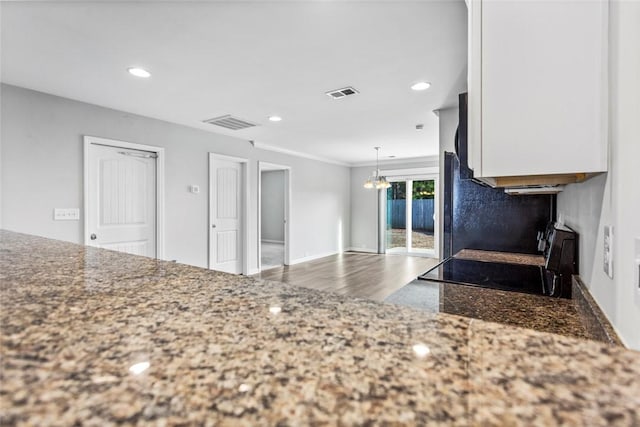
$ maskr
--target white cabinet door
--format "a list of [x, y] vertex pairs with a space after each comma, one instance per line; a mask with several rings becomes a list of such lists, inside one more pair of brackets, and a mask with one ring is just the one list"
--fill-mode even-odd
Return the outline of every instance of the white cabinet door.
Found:
[[[477, 55], [469, 69], [475, 74], [470, 82], [470, 102], [477, 101], [478, 81], [481, 87], [480, 114], [473, 110], [474, 104], [470, 105], [470, 132], [472, 164], [477, 167], [476, 176], [493, 177], [536, 175], [606, 171], [607, 107], [607, 2], [598, 0], [510, 1], [483, 0], [481, 4], [481, 32], [477, 28], [477, 17], [469, 35], [475, 39], [469, 46], [477, 50], [477, 36], [481, 36], [480, 68]], [[474, 138], [474, 130], [481, 133]], [[480, 125], [471, 122], [480, 119]]]

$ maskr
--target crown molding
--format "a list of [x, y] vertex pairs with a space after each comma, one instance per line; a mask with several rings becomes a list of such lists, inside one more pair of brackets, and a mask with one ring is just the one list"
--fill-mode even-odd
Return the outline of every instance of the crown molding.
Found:
[[[392, 159], [380, 160], [379, 165], [382, 166], [404, 164], [408, 164], [427, 162], [433, 162], [437, 164], [439, 163], [439, 158], [436, 154], [432, 156], [425, 156], [409, 158], [402, 158], [400, 159], [396, 158]], [[350, 165], [351, 167], [355, 167], [376, 166], [376, 161], [369, 161], [367, 162], [357, 162]]]
[[343, 162], [309, 154], [297, 151], [283, 148], [255, 141], [249, 141], [254, 147], [260, 149], [268, 151], [276, 152], [289, 155], [296, 157], [304, 158], [318, 161], [331, 164], [348, 167], [352, 166], [351, 164]]
[[[249, 141], [255, 148], [284, 154], [296, 157], [309, 159], [331, 164], [347, 167], [355, 167], [376, 166], [376, 162], [374, 161], [347, 163], [335, 160], [302, 152], [275, 146], [256, 141]], [[412, 163], [420, 163], [425, 162], [439, 164], [439, 158], [436, 154], [432, 156], [423, 156], [410, 158], [390, 159], [382, 160], [379, 162], [380, 166], [385, 166]]]

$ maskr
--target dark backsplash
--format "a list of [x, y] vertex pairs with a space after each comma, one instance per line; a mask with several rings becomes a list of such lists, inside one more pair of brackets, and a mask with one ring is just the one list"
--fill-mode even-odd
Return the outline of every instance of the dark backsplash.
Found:
[[460, 163], [456, 154], [446, 152], [445, 156], [444, 211], [444, 249], [443, 258], [453, 255], [463, 248], [471, 249], [538, 254], [536, 236], [538, 231], [543, 231], [548, 223], [555, 218], [556, 195], [543, 195], [511, 196], [506, 194], [503, 189], [495, 189], [479, 184], [468, 177], [464, 170], [461, 179]]

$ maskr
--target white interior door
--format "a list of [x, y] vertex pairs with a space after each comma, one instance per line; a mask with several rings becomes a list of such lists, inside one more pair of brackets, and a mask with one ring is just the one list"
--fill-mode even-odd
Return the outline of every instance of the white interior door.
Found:
[[243, 179], [243, 162], [212, 155], [210, 171], [210, 229], [209, 250], [210, 258], [209, 265], [211, 269], [237, 274], [242, 273], [243, 255], [243, 223], [242, 206], [244, 184]]
[[156, 228], [157, 214], [156, 210], [157, 180], [156, 154], [151, 152], [96, 144], [88, 144], [87, 160], [88, 164], [87, 177], [88, 181], [87, 202], [87, 225], [86, 230], [89, 236], [86, 240], [89, 245], [143, 256], [156, 257], [157, 253], [156, 242]]

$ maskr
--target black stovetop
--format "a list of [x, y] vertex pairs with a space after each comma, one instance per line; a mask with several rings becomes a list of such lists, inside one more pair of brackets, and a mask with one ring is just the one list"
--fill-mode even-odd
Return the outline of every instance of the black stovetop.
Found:
[[488, 262], [453, 258], [449, 258], [419, 277], [420, 279], [477, 286], [501, 290], [544, 295], [544, 269], [538, 266]]

